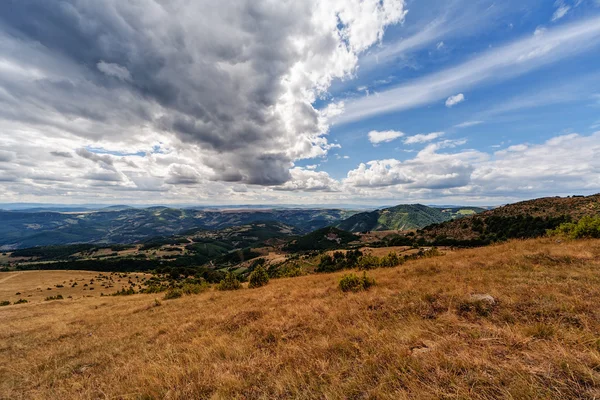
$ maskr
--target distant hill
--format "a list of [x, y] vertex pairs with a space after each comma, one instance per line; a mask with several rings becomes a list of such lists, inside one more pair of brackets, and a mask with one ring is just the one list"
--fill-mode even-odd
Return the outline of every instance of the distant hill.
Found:
[[406, 230], [419, 229], [429, 225], [446, 221], [485, 211], [484, 209], [475, 207], [467, 207], [445, 208], [430, 207], [419, 204], [412, 205], [400, 205], [370, 212], [364, 212], [353, 215], [335, 225], [337, 228], [351, 232], [359, 232], [381, 230]]
[[474, 241], [484, 244], [493, 241], [515, 238], [525, 238], [541, 236], [549, 229], [553, 229], [561, 223], [567, 221], [576, 221], [585, 216], [600, 215], [600, 194], [589, 196], [555, 197], [541, 198], [502, 206], [467, 218], [430, 225], [423, 229], [422, 236], [428, 240], [434, 239], [441, 244], [445, 241]]
[[332, 209], [290, 209], [214, 211], [160, 207], [153, 207], [144, 209], [121, 207], [115, 209], [111, 208], [97, 211], [73, 212], [65, 213], [53, 211], [32, 212], [28, 211], [0, 211], [0, 250], [20, 249], [29, 247], [85, 243], [96, 244], [122, 244], [137, 243], [154, 237], [176, 235], [193, 229], [216, 230], [263, 221], [275, 221], [291, 226], [301, 234], [333, 224], [353, 214], [352, 211]]

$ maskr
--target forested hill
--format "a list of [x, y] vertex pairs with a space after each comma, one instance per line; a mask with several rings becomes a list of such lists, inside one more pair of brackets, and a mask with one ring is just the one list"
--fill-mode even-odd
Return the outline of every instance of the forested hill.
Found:
[[364, 212], [353, 215], [337, 224], [335, 226], [340, 229], [352, 232], [359, 232], [379, 230], [406, 230], [419, 229], [429, 225], [451, 220], [468, 215], [470, 215], [484, 211], [484, 209], [475, 207], [439, 208], [431, 207], [419, 204], [412, 205], [400, 205], [370, 212]]
[[547, 229], [554, 229], [563, 222], [579, 220], [582, 216], [600, 216], [600, 194], [588, 196], [554, 197], [540, 198], [511, 204], [490, 210], [461, 220], [449, 221], [429, 226], [424, 229], [422, 235], [427, 239], [437, 239], [438, 243], [444, 240], [474, 241], [487, 242], [515, 238], [537, 237], [543, 235]]

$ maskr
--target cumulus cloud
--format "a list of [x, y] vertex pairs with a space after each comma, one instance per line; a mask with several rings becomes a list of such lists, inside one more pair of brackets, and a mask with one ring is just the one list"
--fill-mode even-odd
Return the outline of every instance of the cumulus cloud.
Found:
[[462, 102], [465, 100], [464, 94], [460, 93], [459, 94], [452, 96], [448, 97], [448, 98], [445, 103], [446, 107], [453, 107], [453, 106]]
[[431, 144], [417, 154], [414, 158], [403, 161], [393, 159], [375, 160], [360, 164], [356, 169], [349, 171], [343, 182], [346, 187], [376, 190], [385, 189], [387, 194], [400, 193], [424, 196], [428, 194], [435, 197], [445, 196], [472, 197], [482, 196], [508, 198], [519, 198], [560, 193], [595, 193], [600, 185], [600, 161], [596, 155], [600, 150], [600, 131], [588, 136], [572, 134], [558, 136], [539, 144], [515, 144], [491, 154], [469, 149], [451, 152], [447, 150], [455, 148], [462, 142], [449, 140]]
[[[42, 0], [24, 2], [0, 2], [0, 49], [10, 67], [0, 71], [0, 85], [15, 101], [7, 102], [0, 117], [16, 122], [47, 137], [71, 137], [114, 147], [143, 146], [149, 139], [170, 144], [173, 153], [184, 153], [190, 165], [209, 169], [208, 178], [214, 181], [237, 182], [259, 185], [279, 185], [291, 179], [290, 169], [296, 160], [325, 156], [334, 145], [327, 142], [328, 120], [334, 109], [319, 111], [312, 106], [313, 102], [328, 89], [334, 79], [350, 78], [356, 69], [359, 54], [381, 41], [387, 26], [402, 22], [407, 11], [402, 0], [371, 0], [285, 1], [274, 3], [269, 0], [186, 1], [176, 0], [170, 2], [103, 0], [94, 1], [66, 0], [57, 4]], [[103, 159], [78, 150], [79, 156], [111, 166], [109, 158]], [[189, 182], [172, 176], [170, 182]]]
[[277, 190], [286, 191], [318, 191], [333, 192], [341, 190], [339, 182], [330, 177], [325, 171], [318, 171], [296, 167], [290, 170], [292, 179], [287, 182], [283, 185], [276, 187]]
[[407, 137], [404, 139], [404, 143], [407, 144], [413, 144], [424, 143], [432, 141], [439, 138], [444, 135], [444, 132], [431, 132], [433, 133], [425, 134], [419, 134]]
[[383, 131], [377, 131], [373, 130], [368, 133], [368, 137], [370, 142], [375, 145], [382, 143], [390, 142], [405, 135], [403, 132], [391, 130]]

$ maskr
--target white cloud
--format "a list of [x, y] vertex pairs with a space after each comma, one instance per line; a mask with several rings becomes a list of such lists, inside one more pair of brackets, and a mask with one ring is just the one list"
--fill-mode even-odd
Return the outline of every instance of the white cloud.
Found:
[[554, 22], [562, 18], [569, 12], [570, 8], [570, 6], [563, 4], [561, 4], [556, 10], [552, 16], [551, 21]]
[[333, 179], [325, 171], [316, 171], [296, 167], [290, 170], [292, 177], [292, 179], [284, 184], [276, 188], [276, 190], [283, 191], [316, 191], [333, 192], [341, 190], [339, 182]]
[[344, 114], [334, 119], [335, 123], [342, 124], [394, 111], [401, 111], [432, 103], [452, 95], [459, 90], [464, 90], [487, 83], [501, 81], [527, 73], [545, 65], [567, 58], [596, 46], [600, 41], [600, 16], [550, 29], [545, 34], [537, 36], [529, 35], [502, 47], [494, 48], [472, 59], [457, 66], [418, 78], [386, 91], [379, 92], [376, 96], [370, 96], [344, 102]]
[[377, 131], [373, 130], [368, 133], [368, 137], [370, 142], [375, 145], [382, 143], [390, 142], [403, 136], [405, 136], [403, 132], [391, 130], [383, 131]]
[[457, 104], [458, 104], [464, 101], [465, 99], [464, 94], [460, 93], [459, 94], [452, 96], [451, 96], [446, 100], [445, 105], [450, 108]]
[[443, 41], [441, 41], [437, 43], [436, 48], [438, 50], [442, 50], [440, 49], [444, 48], [445, 45]]
[[517, 144], [491, 154], [469, 149], [453, 152], [441, 152], [442, 148], [450, 149], [453, 145], [452, 140], [429, 145], [413, 158], [403, 161], [393, 159], [375, 160], [360, 164], [356, 169], [349, 171], [344, 183], [348, 187], [356, 187], [364, 191], [370, 189], [373, 196], [384, 187], [388, 196], [394, 193], [411, 193], [416, 196], [430, 195], [436, 198], [443, 196], [454, 196], [465, 199], [484, 197], [490, 199], [495, 197], [519, 199], [546, 195], [592, 193], [598, 192], [600, 188], [600, 160], [597, 156], [600, 151], [600, 131], [588, 136], [573, 134], [557, 136], [539, 144]]
[[444, 132], [431, 132], [433, 133], [425, 134], [419, 134], [407, 137], [404, 139], [404, 143], [407, 144], [413, 144], [424, 143], [432, 141], [439, 138], [444, 135]]
[[485, 121], [466, 121], [464, 122], [456, 125], [453, 127], [460, 128], [465, 128], [474, 126], [482, 124]]

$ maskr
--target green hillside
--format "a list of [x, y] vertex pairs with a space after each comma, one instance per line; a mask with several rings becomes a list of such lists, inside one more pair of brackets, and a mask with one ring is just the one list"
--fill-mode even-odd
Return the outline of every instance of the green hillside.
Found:
[[484, 209], [473, 207], [439, 208], [431, 207], [419, 204], [412, 205], [399, 205], [394, 207], [368, 212], [358, 213], [334, 225], [340, 229], [352, 232], [359, 232], [379, 230], [404, 230], [419, 229], [429, 225], [451, 220], [484, 211]]

